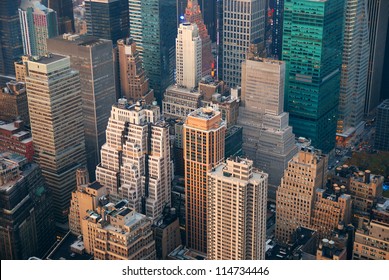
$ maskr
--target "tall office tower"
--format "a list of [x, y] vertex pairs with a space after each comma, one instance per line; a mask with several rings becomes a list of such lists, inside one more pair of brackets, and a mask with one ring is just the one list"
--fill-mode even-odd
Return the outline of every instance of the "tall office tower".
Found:
[[176, 5], [176, 0], [148, 0], [142, 2], [142, 31], [143, 61], [146, 72], [149, 78], [150, 86], [153, 90], [158, 104], [162, 103], [164, 93], [168, 86], [174, 83], [175, 53], [175, 40], [177, 36]]
[[64, 35], [47, 40], [48, 52], [69, 56], [72, 69], [79, 71], [79, 75], [81, 84], [81, 93], [85, 140], [85, 144], [87, 160], [87, 166], [91, 180], [95, 181], [95, 171], [96, 167], [100, 161], [100, 150], [106, 139], [105, 132], [110, 114], [111, 107], [115, 102], [116, 97], [114, 59], [112, 49], [112, 42], [109, 40], [101, 39], [91, 36], [85, 36], [62, 34]]
[[389, 99], [387, 99], [381, 103], [377, 108], [376, 127], [375, 138], [374, 145], [375, 149], [383, 151], [389, 151]]
[[372, 219], [369, 223], [360, 225], [357, 229], [355, 236], [353, 255], [353, 260], [389, 260], [389, 224], [373, 220]]
[[341, 77], [339, 107], [339, 114], [337, 126], [337, 131], [338, 135], [346, 137], [350, 136], [358, 128], [363, 128], [364, 107], [366, 91], [368, 69], [369, 57], [369, 39], [367, 5], [367, 0], [346, 0], [345, 22], [343, 48]]
[[253, 169], [253, 161], [237, 157], [234, 159], [227, 159], [225, 163], [219, 164], [208, 173], [207, 204], [207, 260], [254, 260], [265, 259], [266, 225], [267, 201], [267, 182], [268, 174]]
[[155, 241], [153, 240], [152, 221], [144, 215], [137, 212], [132, 208], [126, 206], [127, 201], [122, 200], [116, 204], [110, 203], [104, 206], [101, 212], [89, 211], [82, 221], [82, 225], [83, 239], [85, 247], [85, 251], [89, 254], [93, 254], [95, 260], [156, 260], [156, 254]]
[[28, 75], [26, 79], [26, 88], [27, 92], [31, 127], [37, 163], [40, 165], [47, 184], [53, 195], [54, 215], [59, 227], [67, 223], [68, 210], [70, 203], [71, 193], [74, 189], [75, 183], [75, 171], [86, 164], [85, 153], [85, 144], [80, 86], [79, 74], [70, 68], [70, 58], [58, 55], [51, 55], [37, 60], [28, 61]]
[[216, 60], [217, 66], [217, 76], [219, 80], [222, 80], [223, 59], [223, 0], [217, 0], [216, 3], [216, 33], [217, 31], [216, 38], [216, 50], [217, 56]]
[[238, 120], [238, 125], [243, 126], [243, 151], [245, 155], [254, 161], [254, 166], [269, 174], [269, 194], [271, 198], [275, 199], [275, 191], [274, 187], [278, 187], [288, 163], [297, 152], [297, 148], [294, 135], [292, 131], [292, 127], [288, 125], [289, 114], [284, 111], [284, 94], [285, 72], [285, 63], [281, 61], [262, 58], [255, 56], [255, 47], [253, 44], [248, 58], [242, 64], [242, 80], [241, 103]]
[[145, 99], [147, 103], [151, 103], [154, 98], [154, 91], [149, 88], [149, 80], [145, 72], [140, 55], [140, 53], [137, 49], [137, 45], [135, 41], [131, 38], [119, 40], [117, 44], [118, 48], [119, 55], [120, 81], [121, 95], [128, 100], [135, 102], [140, 99]]
[[278, 59], [282, 58], [281, 57], [282, 51], [283, 25], [284, 9], [284, 4], [285, 0], [273, 0], [274, 8], [273, 17], [272, 38], [272, 52], [271, 50], [272, 55]]
[[19, 17], [18, 10], [20, 4], [20, 0], [2, 0], [0, 3], [0, 75], [15, 75], [15, 70], [13, 66], [14, 61], [18, 60], [23, 54], [23, 47], [20, 26], [20, 21]]
[[325, 238], [329, 238], [332, 232], [337, 229], [339, 224], [346, 225], [350, 224], [351, 220], [352, 212], [352, 200], [350, 195], [345, 193], [347, 189], [344, 187], [342, 188], [335, 183], [333, 186], [325, 189], [321, 188], [317, 189], [315, 197], [314, 207], [312, 215], [311, 228], [317, 231], [318, 237], [320, 239]]
[[128, 0], [129, 6], [129, 23], [130, 29], [129, 33], [131, 38], [136, 42], [136, 48], [139, 52], [141, 59], [143, 56], [143, 47], [142, 32], [143, 34], [142, 27], [142, 0]]
[[339, 92], [342, 60], [343, 22], [344, 0], [327, 0], [323, 1], [307, 0], [294, 0], [285, 2], [284, 11], [283, 44], [282, 58], [287, 64], [286, 94], [285, 99], [286, 110], [290, 115], [290, 124], [293, 128], [293, 132], [298, 136], [302, 136], [311, 140], [312, 145], [326, 153], [334, 149], [336, 136], [337, 115], [339, 100]]
[[42, 258], [45, 253], [55, 243], [55, 225], [53, 217], [51, 197], [45, 185], [40, 169], [36, 163], [28, 163], [25, 157], [7, 152], [0, 154], [0, 259], [22, 260], [34, 256]]
[[216, 42], [217, 34], [217, 30], [216, 32], [217, 26], [217, 17], [216, 19], [217, 11], [217, 0], [199, 0], [195, 1], [198, 2], [203, 15], [204, 21], [212, 42]]
[[383, 76], [384, 59], [385, 55], [386, 39], [389, 22], [389, 1], [385, 0], [368, 0], [368, 14], [369, 30], [370, 48], [369, 59], [367, 89], [365, 103], [365, 114], [369, 114], [380, 104], [380, 93]]
[[226, 125], [222, 119], [220, 112], [209, 107], [207, 108], [200, 108], [189, 114], [183, 127], [183, 140], [184, 152], [185, 174], [186, 228], [186, 246], [192, 249], [205, 253], [207, 252], [207, 235], [209, 230], [207, 226], [207, 173], [224, 160], [224, 144]]
[[287, 243], [291, 240], [291, 236], [297, 228], [301, 226], [306, 227], [310, 227], [314, 206], [314, 202], [317, 189], [321, 188], [326, 185], [327, 177], [328, 158], [319, 150], [315, 150], [312, 146], [307, 148], [302, 148], [294, 158], [289, 162], [288, 167], [285, 171], [281, 184], [277, 191], [276, 208], [277, 213], [276, 218], [276, 230], [275, 235], [277, 240], [282, 243]]
[[27, 96], [25, 84], [26, 83], [22, 82], [11, 81], [6, 83], [6, 87], [2, 88], [0, 86], [0, 120], [5, 121], [13, 121], [19, 119], [23, 120], [27, 124], [31, 121], [29, 120], [28, 105]]
[[[203, 17], [197, 0], [189, 0], [186, 8], [185, 15], [185, 19], [187, 22], [194, 23], [197, 25], [198, 30], [202, 45], [202, 76], [205, 76], [211, 74], [212, 68], [214, 61], [213, 54], [212, 56], [212, 51], [210, 35], [208, 35], [208, 31], [206, 26], [204, 23]], [[212, 4], [213, 1], [207, 1]], [[180, 36], [180, 34], [177, 35]]]
[[264, 49], [265, 23], [265, 0], [226, 0], [223, 4], [223, 80], [231, 87], [240, 86], [241, 82], [241, 63], [246, 59], [246, 55], [252, 42], [255, 42], [259, 44], [261, 49]]
[[191, 89], [197, 87], [202, 75], [202, 42], [199, 34], [199, 30], [196, 24], [186, 23], [180, 25], [178, 31], [178, 35], [176, 41], [176, 83], [181, 86]]
[[76, 189], [72, 193], [72, 197], [69, 212], [69, 227], [71, 232], [75, 235], [82, 235], [83, 233], [81, 229], [82, 221], [85, 216], [87, 216], [87, 211], [96, 211], [108, 203], [108, 194], [105, 186], [101, 185], [99, 182], [95, 181], [93, 183], [89, 183], [88, 175], [86, 168], [79, 168], [76, 173], [76, 179], [77, 183]]
[[128, 0], [85, 0], [85, 17], [87, 24], [87, 34], [103, 39], [110, 40], [115, 45], [118, 40], [128, 37], [129, 33], [129, 4]]
[[154, 220], [161, 215], [165, 206], [172, 203], [170, 198], [172, 175], [172, 164], [169, 137], [169, 128], [168, 124], [160, 120], [160, 110], [158, 106], [144, 105], [139, 102], [130, 106], [125, 99], [119, 99], [118, 103], [113, 106], [107, 128], [107, 141], [101, 149], [101, 164], [97, 166], [96, 176], [98, 181], [107, 188], [111, 196], [117, 200], [124, 199], [129, 200], [129, 207], [144, 214]]
[[74, 24], [73, 4], [73, 0], [46, 0], [48, 1], [48, 5], [47, 6], [57, 12], [59, 34], [67, 33], [71, 33], [75, 31]]
[[46, 39], [58, 36], [58, 28], [57, 15], [55, 11], [46, 7], [38, 1], [34, 1], [32, 2], [23, 2], [19, 10], [22, 37], [24, 53], [25, 55], [36, 56], [43, 56], [47, 54], [47, 46]]

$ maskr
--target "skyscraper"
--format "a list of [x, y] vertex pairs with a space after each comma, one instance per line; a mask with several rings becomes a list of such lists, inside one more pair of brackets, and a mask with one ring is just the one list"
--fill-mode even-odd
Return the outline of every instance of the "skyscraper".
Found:
[[294, 158], [289, 162], [288, 167], [285, 171], [281, 184], [277, 191], [276, 206], [277, 215], [276, 216], [276, 229], [275, 236], [277, 240], [283, 243], [288, 243], [291, 239], [292, 235], [297, 228], [301, 226], [306, 227], [310, 227], [313, 213], [315, 197], [317, 189], [321, 188], [326, 185], [327, 177], [327, 173], [328, 161], [326, 156], [322, 154], [320, 150], [316, 150], [311, 147], [306, 148], [302, 148]]
[[57, 12], [58, 24], [59, 34], [68, 33], [74, 32], [74, 22], [73, 5], [73, 1], [71, 0], [46, 0], [48, 1], [48, 5], [47, 6]]
[[180, 24], [176, 41], [176, 81], [178, 85], [191, 89], [197, 87], [202, 75], [202, 41], [199, 34], [199, 30], [196, 24], [184, 23]]
[[332, 0], [317, 1], [311, 0], [292, 0], [285, 3], [284, 12], [283, 44], [282, 59], [287, 65], [285, 108], [290, 115], [290, 124], [293, 128], [293, 132], [298, 136], [302, 136], [311, 139], [312, 145], [326, 153], [330, 152], [335, 146], [336, 129], [342, 56], [343, 30], [343, 22], [344, 0]]
[[[248, 58], [242, 64], [242, 82], [241, 105], [238, 120], [238, 124], [243, 127], [243, 150], [246, 156], [254, 161], [254, 166], [269, 174], [269, 185], [276, 188], [280, 183], [285, 169], [292, 158], [297, 152], [297, 148], [295, 144], [295, 137], [292, 131], [292, 127], [288, 125], [289, 114], [284, 112], [285, 62], [258, 57], [255, 50], [255, 45], [253, 45]], [[272, 198], [276, 198], [273, 190]]]
[[128, 0], [85, 0], [85, 16], [87, 24], [87, 34], [103, 39], [110, 40], [115, 45], [118, 40], [127, 37], [129, 32], [129, 4]]
[[82, 109], [85, 135], [85, 141], [87, 161], [87, 166], [91, 180], [95, 181], [95, 171], [96, 167], [100, 161], [100, 150], [105, 141], [105, 132], [110, 114], [111, 107], [115, 102], [116, 97], [114, 69], [114, 60], [111, 41], [90, 36], [84, 36], [64, 34], [64, 35], [47, 40], [48, 52], [70, 56], [71, 68], [79, 71], [81, 86]]
[[209, 107], [207, 108], [200, 108], [189, 114], [183, 127], [183, 141], [184, 151], [185, 173], [186, 229], [186, 245], [190, 248], [205, 253], [207, 252], [207, 234], [208, 230], [207, 225], [207, 198], [208, 194], [207, 187], [207, 173], [224, 160], [224, 143], [226, 127], [225, 122], [222, 120], [220, 112]]
[[55, 242], [55, 225], [53, 217], [51, 196], [46, 187], [39, 166], [34, 163], [28, 163], [25, 157], [8, 152], [0, 153], [0, 199], [2, 202], [0, 206], [0, 256], [2, 260], [18, 260], [27, 259], [32, 256], [41, 257], [46, 253]]
[[23, 54], [23, 49], [18, 10], [20, 4], [20, 0], [4, 0], [0, 2], [0, 74], [5, 75], [14, 75], [15, 73], [14, 62], [18, 60]]
[[376, 127], [375, 140], [374, 145], [375, 149], [385, 151], [389, 151], [389, 99], [387, 99], [382, 102], [377, 108], [377, 116]]
[[265, 18], [265, 0], [226, 0], [223, 4], [223, 79], [229, 87], [239, 86], [241, 82], [241, 64], [245, 59], [251, 43], [254, 42], [258, 43], [262, 49], [264, 48]]
[[75, 185], [75, 172], [77, 168], [86, 164], [85, 155], [85, 146], [80, 86], [79, 73], [70, 69], [70, 58], [57, 55], [52, 55], [28, 62], [28, 75], [26, 79], [26, 86], [34, 147], [36, 154], [36, 160], [41, 168], [47, 184], [53, 195], [54, 215], [59, 227], [66, 223], [70, 203], [71, 193]]
[[160, 110], [158, 106], [146, 105], [139, 101], [133, 105], [129, 105], [126, 99], [119, 99], [118, 104], [113, 105], [106, 132], [107, 140], [101, 150], [101, 162], [98, 166], [96, 172], [97, 180], [106, 187], [112, 198], [116, 200], [125, 199], [129, 201], [129, 207], [136, 211], [144, 214], [154, 220], [160, 217], [166, 205], [170, 206], [171, 202], [172, 160], [171, 160], [168, 124], [160, 120]]
[[150, 86], [154, 91], [154, 95], [159, 104], [161, 104], [164, 93], [168, 86], [174, 83], [175, 51], [175, 40], [177, 36], [176, 5], [176, 0], [149, 0], [145, 1], [141, 1], [142, 25], [142, 31], [143, 61], [146, 72], [150, 80]]
[[345, 24], [344, 33], [341, 77], [339, 107], [339, 115], [337, 129], [337, 133], [346, 137], [352, 134], [358, 127], [363, 128], [364, 107], [365, 101], [366, 90], [369, 59], [369, 34], [368, 27], [367, 0], [346, 0]]
[[212, 260], [252, 260], [265, 259], [265, 255], [267, 198], [267, 181], [268, 175], [253, 168], [253, 161], [242, 158], [227, 159], [226, 163], [219, 164], [208, 173], [207, 204], [207, 259]]
[[140, 99], [145, 99], [147, 103], [151, 103], [154, 98], [154, 91], [149, 88], [149, 80], [145, 72], [140, 54], [137, 48], [137, 44], [135, 42], [132, 38], [127, 38], [126, 40], [122, 39], [118, 41], [119, 62], [120, 74], [120, 80], [121, 96], [132, 102], [134, 102]]
[[285, 0], [272, 0], [273, 2], [274, 7], [273, 16], [272, 37], [272, 55], [274, 55], [277, 59], [281, 58], [282, 50], [283, 26], [284, 8], [284, 4]]
[[368, 0], [368, 14], [369, 30], [370, 48], [369, 59], [368, 74], [367, 89], [365, 103], [365, 114], [368, 114], [378, 106], [380, 102], [380, 93], [383, 75], [383, 69], [385, 52], [386, 40], [389, 22], [389, 1], [383, 0]]
[[19, 11], [23, 44], [24, 54], [32, 56], [43, 56], [47, 54], [47, 46], [46, 39], [58, 36], [58, 28], [57, 15], [55, 11], [46, 7], [38, 1], [34, 1], [32, 2], [23, 2]]
[[140, 56], [140, 58], [143, 58], [143, 43], [142, 36], [143, 32], [142, 27], [142, 0], [128, 0], [129, 6], [129, 13], [130, 37], [133, 38], [136, 43], [136, 47], [139, 52]]
[[[208, 35], [208, 31], [203, 19], [202, 13], [198, 4], [198, 0], [189, 0], [186, 8], [185, 15], [185, 20], [191, 23], [195, 23], [197, 26], [202, 45], [202, 76], [205, 76], [211, 74], [212, 66], [214, 63], [214, 59], [212, 54], [211, 43], [210, 35]], [[217, 2], [211, 1], [207, 1], [210, 3], [215, 3]]]
[[216, 30], [217, 26], [217, 17], [216, 19], [217, 11], [217, 0], [197, 0], [200, 6], [200, 8], [202, 12], [204, 21], [212, 42], [216, 42], [216, 38], [217, 34]]

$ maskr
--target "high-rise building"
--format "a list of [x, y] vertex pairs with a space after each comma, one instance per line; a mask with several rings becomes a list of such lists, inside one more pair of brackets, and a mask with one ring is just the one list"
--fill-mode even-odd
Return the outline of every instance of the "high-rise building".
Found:
[[279, 59], [281, 58], [282, 50], [283, 27], [284, 5], [285, 0], [273, 0], [273, 10], [274, 8], [273, 15], [272, 37], [272, 49], [271, 51], [272, 55]]
[[222, 120], [220, 112], [209, 107], [207, 108], [200, 108], [189, 114], [183, 127], [183, 141], [184, 151], [185, 173], [186, 229], [186, 245], [190, 248], [205, 253], [207, 252], [207, 235], [208, 231], [207, 224], [207, 173], [224, 160], [224, 143], [226, 126], [224, 121]]
[[29, 122], [29, 118], [27, 96], [25, 84], [26, 83], [22, 82], [11, 81], [6, 83], [6, 87], [2, 88], [0, 92], [0, 120], [5, 121], [13, 121], [19, 119], [23, 120], [27, 125]]
[[158, 106], [144, 105], [140, 101], [130, 106], [125, 99], [119, 99], [118, 104], [113, 105], [106, 132], [106, 141], [101, 150], [101, 163], [97, 166], [96, 175], [98, 181], [107, 188], [112, 198], [116, 200], [125, 199], [129, 201], [129, 207], [136, 211], [144, 214], [154, 220], [160, 217], [165, 206], [170, 206], [171, 202], [172, 165], [170, 148], [169, 129], [168, 124], [160, 120], [160, 110]]
[[79, 74], [70, 68], [70, 58], [58, 55], [51, 55], [37, 60], [28, 61], [28, 75], [26, 79], [26, 88], [27, 92], [31, 127], [34, 144], [36, 162], [40, 165], [47, 184], [53, 195], [54, 214], [58, 226], [66, 224], [72, 191], [75, 185], [75, 171], [86, 164], [85, 153], [85, 144]]
[[389, 99], [387, 99], [381, 103], [377, 108], [376, 123], [376, 128], [374, 144], [375, 149], [385, 151], [389, 151]]
[[[214, 65], [214, 59], [212, 54], [211, 39], [206, 26], [204, 22], [201, 10], [197, 0], [189, 0], [186, 8], [185, 15], [185, 22], [195, 23], [197, 26], [202, 45], [202, 76], [210, 75], [212, 70], [212, 65]], [[213, 4], [217, 3], [214, 1], [207, 1], [207, 3]]]
[[47, 0], [47, 6], [57, 12], [58, 24], [59, 33], [60, 35], [64, 33], [71, 33], [75, 31], [74, 23], [73, 2], [72, 0]]
[[55, 243], [55, 225], [53, 217], [51, 196], [45, 185], [40, 168], [34, 163], [28, 163], [26, 159], [22, 156], [7, 152], [0, 154], [0, 258], [3, 260], [22, 260], [34, 256], [42, 258], [45, 253]]
[[129, 23], [130, 29], [129, 33], [131, 38], [136, 42], [136, 48], [139, 53], [141, 59], [143, 56], [143, 43], [142, 36], [143, 32], [142, 27], [142, 0], [128, 0], [129, 6]]
[[140, 56], [140, 53], [137, 49], [137, 45], [132, 38], [127, 38], [126, 40], [120, 39], [117, 44], [118, 48], [119, 56], [120, 80], [121, 96], [132, 102], [136, 102], [137, 100], [144, 99], [147, 103], [151, 103], [154, 98], [154, 92], [149, 86], [149, 80], [146, 74], [144, 69], [142, 60]]
[[365, 101], [365, 115], [370, 113], [380, 104], [380, 94], [383, 76], [384, 59], [385, 55], [386, 39], [389, 22], [389, 1], [385, 0], [368, 0], [368, 14], [369, 36], [370, 48], [369, 59], [367, 89]]
[[281, 184], [277, 191], [276, 206], [277, 215], [276, 216], [276, 230], [275, 235], [277, 240], [282, 243], [287, 243], [291, 241], [294, 231], [301, 226], [310, 228], [313, 213], [316, 191], [326, 185], [327, 178], [328, 158], [319, 150], [309, 147], [307, 148], [302, 148], [294, 158], [288, 163], [288, 167], [285, 171]]
[[295, 144], [295, 137], [292, 131], [292, 127], [288, 125], [289, 118], [289, 114], [284, 111], [284, 103], [285, 63], [281, 61], [263, 58], [255, 56], [253, 51], [249, 56], [242, 64], [242, 80], [241, 103], [238, 120], [238, 124], [243, 127], [243, 151], [245, 155], [254, 161], [254, 166], [269, 174], [269, 184], [272, 188], [269, 187], [269, 194], [272, 199], [275, 199], [275, 191], [274, 187], [278, 187], [288, 163], [297, 152], [297, 147]]
[[253, 168], [253, 161], [239, 157], [225, 160], [226, 162], [216, 166], [208, 173], [207, 184], [207, 260], [252, 260], [265, 259], [265, 255], [267, 199], [267, 181], [268, 175]]
[[264, 48], [265, 24], [265, 0], [227, 0], [223, 2], [223, 79], [229, 87], [241, 86], [241, 63], [246, 59], [246, 55], [252, 42], [257, 42], [262, 50]]
[[89, 254], [93, 254], [95, 260], [152, 260], [156, 259], [155, 241], [153, 240], [152, 221], [144, 215], [137, 212], [132, 208], [126, 206], [127, 201], [123, 200], [115, 204], [109, 203], [101, 210], [101, 214], [91, 210], [82, 221], [82, 225], [83, 239], [85, 247], [85, 251]]
[[311, 228], [316, 230], [319, 238], [329, 238], [332, 232], [337, 229], [339, 224], [347, 225], [351, 222], [352, 210], [352, 200], [350, 195], [346, 193], [346, 188], [342, 188], [334, 183], [334, 186], [326, 189], [320, 188], [316, 190], [314, 206], [312, 216], [311, 224]]
[[15, 75], [15, 70], [13, 66], [14, 62], [18, 60], [23, 54], [23, 47], [20, 26], [20, 21], [19, 17], [18, 10], [20, 4], [20, 0], [4, 0], [0, 2], [0, 75]]
[[142, 31], [143, 61], [146, 72], [150, 80], [150, 86], [153, 90], [158, 104], [162, 103], [164, 92], [170, 85], [174, 83], [175, 53], [175, 40], [177, 36], [176, 5], [176, 0], [150, 0], [146, 1], [142, 1]]
[[201, 39], [199, 35], [199, 30], [196, 24], [186, 23], [180, 24], [176, 41], [176, 81], [178, 85], [191, 89], [197, 87], [202, 75], [202, 43]]
[[293, 132], [298, 136], [302, 136], [311, 140], [312, 145], [326, 153], [330, 152], [335, 146], [337, 117], [342, 58], [344, 0], [326, 0], [322, 1], [302, 0], [292, 0], [285, 3], [284, 10], [282, 60], [286, 62], [287, 68], [285, 103], [285, 109], [290, 115], [290, 124], [293, 128]]
[[362, 224], [356, 231], [355, 236], [353, 255], [353, 260], [389, 260], [389, 224], [373, 220], [366, 224]]
[[81, 93], [85, 140], [85, 144], [87, 160], [87, 166], [91, 181], [95, 181], [95, 171], [96, 167], [100, 161], [100, 150], [106, 139], [105, 132], [110, 114], [111, 107], [115, 102], [116, 98], [115, 79], [115, 67], [111, 41], [90, 36], [81, 36], [77, 35], [63, 34], [64, 35], [47, 40], [48, 52], [69, 56], [71, 64], [71, 68], [78, 71], [81, 84]]
[[108, 201], [108, 194], [106, 188], [98, 182], [89, 183], [89, 178], [87, 169], [81, 168], [76, 171], [76, 175], [77, 189], [72, 192], [72, 197], [69, 212], [69, 227], [72, 234], [77, 235], [81, 235], [84, 233], [81, 231], [82, 219], [86, 216], [88, 211], [95, 211], [104, 206]]
[[129, 0], [85, 0], [85, 17], [87, 25], [87, 34], [93, 36], [103, 39], [110, 40], [115, 45], [118, 40], [128, 37], [129, 33]]
[[200, 6], [203, 15], [204, 21], [212, 42], [216, 42], [217, 36], [217, 6], [217, 0], [197, 0]]
[[46, 7], [38, 1], [29, 2], [25, 1], [20, 7], [19, 12], [24, 53], [25, 55], [36, 56], [43, 56], [47, 54], [47, 46], [46, 39], [58, 36], [58, 31], [57, 12]]
[[350, 136], [358, 128], [363, 128], [364, 107], [366, 91], [369, 57], [369, 32], [368, 27], [367, 0], [346, 0], [345, 15], [345, 24], [343, 45], [342, 64], [339, 105], [339, 114], [337, 126], [337, 131], [338, 135], [346, 137]]

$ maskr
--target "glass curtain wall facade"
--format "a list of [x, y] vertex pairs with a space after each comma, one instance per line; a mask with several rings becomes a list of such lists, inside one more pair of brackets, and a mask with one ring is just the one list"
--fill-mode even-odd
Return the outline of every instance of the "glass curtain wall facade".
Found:
[[286, 111], [290, 112], [290, 123], [296, 136], [302, 136], [311, 139], [312, 145], [326, 153], [332, 150], [335, 145], [340, 79], [342, 59], [343, 23], [344, 0], [326, 0], [322, 1], [302, 0], [292, 0], [285, 2], [284, 11], [283, 43], [282, 60], [287, 61], [287, 71], [285, 105]]

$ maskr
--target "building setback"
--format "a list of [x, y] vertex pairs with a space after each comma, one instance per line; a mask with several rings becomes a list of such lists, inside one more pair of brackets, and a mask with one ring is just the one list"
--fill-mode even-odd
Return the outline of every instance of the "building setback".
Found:
[[269, 174], [269, 183], [272, 187], [269, 194], [272, 199], [275, 199], [275, 187], [278, 187], [288, 163], [297, 152], [297, 148], [295, 144], [295, 137], [292, 131], [292, 127], [288, 125], [289, 118], [289, 114], [284, 111], [285, 63], [281, 61], [257, 57], [257, 52], [252, 49], [248, 58], [242, 64], [242, 82], [241, 105], [239, 112], [238, 124], [243, 127], [243, 151], [245, 155], [254, 161], [254, 166]]
[[245, 158], [231, 158], [213, 168], [208, 174], [207, 201], [207, 260], [252, 260], [265, 259], [265, 255], [267, 198], [267, 183], [268, 175], [253, 168], [253, 161], [246, 159]]
[[28, 74], [26, 78], [26, 85], [32, 134], [34, 140], [35, 158], [41, 168], [47, 184], [53, 195], [54, 215], [59, 227], [67, 228], [67, 219], [72, 191], [75, 185], [75, 172], [77, 168], [86, 164], [85, 153], [85, 144], [80, 86], [79, 73], [70, 69], [70, 58], [57, 55], [52, 55], [28, 62]]
[[168, 124], [160, 120], [160, 110], [158, 106], [144, 105], [139, 101], [135, 104], [129, 105], [126, 99], [119, 99], [118, 103], [112, 106], [111, 114], [106, 131], [107, 139], [101, 150], [101, 163], [97, 166], [96, 175], [97, 180], [106, 187], [114, 201], [125, 199], [129, 201], [129, 207], [135, 211], [142, 213], [153, 220], [157, 219], [162, 213], [165, 206], [170, 206], [171, 198], [172, 166]]
[[276, 227], [275, 236], [278, 241], [285, 244], [291, 241], [293, 234], [297, 228], [301, 226], [306, 227], [310, 227], [313, 213], [316, 191], [325, 185], [327, 178], [328, 161], [327, 157], [319, 150], [310, 147], [306, 148], [301, 148], [297, 155], [289, 162], [280, 186], [277, 191], [276, 198]]

